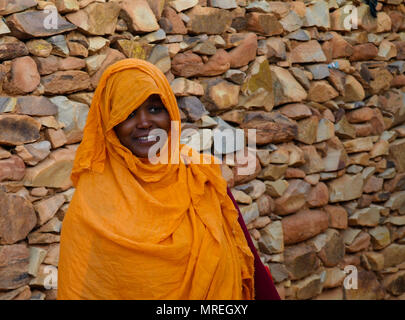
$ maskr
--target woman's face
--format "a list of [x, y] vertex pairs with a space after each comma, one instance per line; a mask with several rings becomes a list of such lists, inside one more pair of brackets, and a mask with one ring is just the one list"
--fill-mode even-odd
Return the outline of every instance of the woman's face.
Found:
[[[159, 138], [148, 134], [154, 129], [164, 129], [168, 134], [170, 127], [170, 117], [166, 108], [158, 95], [151, 95], [142, 105], [131, 113], [128, 118], [114, 127], [115, 132], [122, 145], [128, 148], [133, 154], [139, 158], [147, 158], [149, 149], [156, 143], [160, 143]], [[160, 144], [163, 145], [164, 141]]]

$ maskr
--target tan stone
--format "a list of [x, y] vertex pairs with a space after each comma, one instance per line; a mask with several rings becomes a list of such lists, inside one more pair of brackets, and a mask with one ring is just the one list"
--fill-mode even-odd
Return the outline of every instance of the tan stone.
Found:
[[246, 15], [247, 25], [247, 29], [262, 35], [269, 36], [280, 35], [283, 31], [283, 27], [277, 19], [275, 15], [268, 13], [250, 12]]
[[46, 264], [56, 266], [58, 266], [59, 259], [60, 245], [59, 243], [52, 243], [54, 244], [50, 244], [48, 248], [47, 254], [43, 262]]
[[376, 58], [376, 60], [380, 60], [387, 61], [391, 59], [392, 58], [396, 57], [397, 53], [397, 49], [395, 45], [391, 42], [386, 40], [383, 40], [380, 44], [379, 48], [378, 55]]
[[289, 275], [292, 280], [296, 280], [301, 279], [309, 275], [315, 271], [319, 265], [319, 260], [314, 250], [311, 246], [304, 244], [299, 244], [297, 245], [287, 246], [284, 251], [284, 257], [285, 265], [288, 271]]
[[221, 34], [230, 27], [232, 21], [232, 17], [230, 12], [226, 10], [217, 8], [203, 7], [199, 5], [195, 5], [191, 10], [187, 12], [187, 15], [190, 19], [187, 24], [187, 28], [190, 32], [198, 34]]
[[333, 229], [328, 229], [325, 233], [318, 235], [313, 241], [319, 240], [321, 237], [321, 243], [317, 249], [319, 258], [320, 258], [325, 266], [330, 267], [336, 266], [343, 258], [345, 254], [345, 247], [343, 238], [337, 230]]
[[388, 268], [394, 266], [395, 266], [405, 261], [405, 245], [401, 244], [393, 243], [381, 251], [384, 256], [384, 268]]
[[44, 187], [40, 187], [38, 188], [32, 188], [30, 192], [31, 195], [35, 197], [43, 197], [47, 195], [49, 190]]
[[[346, 57], [350, 57], [353, 52], [353, 46], [343, 38], [340, 34], [333, 32], [332, 33], [333, 37], [330, 41], [330, 42], [332, 46], [332, 58], [334, 59]], [[334, 14], [331, 14], [331, 18], [332, 16]]]
[[30, 231], [35, 227], [37, 220], [35, 213], [31, 204], [29, 201], [19, 196], [5, 193], [0, 191], [0, 244], [11, 244], [16, 242], [25, 238]]
[[79, 58], [71, 57], [66, 57], [68, 58], [61, 59], [59, 60], [59, 64], [58, 69], [62, 71], [71, 70], [77, 70], [85, 68], [86, 65], [85, 60]]
[[69, 71], [58, 71], [50, 75], [46, 76], [41, 79], [41, 82], [45, 89], [45, 93], [50, 94], [64, 94], [89, 89], [91, 84], [90, 82], [90, 78], [86, 72], [80, 71], [73, 70]]
[[250, 181], [257, 177], [261, 169], [261, 166], [259, 161], [253, 152], [252, 152], [247, 149], [242, 150], [238, 150], [236, 154], [236, 158], [238, 159], [238, 157], [245, 159], [246, 161], [237, 162], [235, 166], [232, 167], [234, 177], [235, 185], [245, 183]]
[[79, 102], [72, 101], [68, 99], [64, 96], [57, 96], [50, 99], [52, 103], [56, 105], [58, 109], [57, 120], [63, 124], [63, 130], [66, 136], [67, 141], [65, 142], [68, 144], [79, 142], [81, 141], [89, 109], [87, 105]]
[[248, 229], [257, 229], [255, 230], [261, 229], [265, 227], [271, 223], [271, 219], [267, 216], [260, 216], [257, 218], [249, 224]]
[[[37, 230], [39, 232], [44, 233], [49, 232], [60, 233], [62, 224], [62, 223], [56, 216], [52, 218]], [[63, 210], [62, 206], [60, 209]]]
[[175, 55], [172, 61], [172, 70], [173, 74], [179, 76], [187, 78], [197, 75], [200, 71], [203, 66], [203, 63], [201, 57], [195, 54], [190, 51], [186, 51], [186, 52]]
[[35, 60], [40, 75], [46, 75], [58, 71], [59, 65], [59, 58], [53, 55], [49, 56], [45, 58], [39, 57], [34, 57], [34, 62]]
[[359, 198], [361, 196], [363, 187], [363, 179], [361, 173], [353, 176], [346, 174], [334, 180], [329, 183], [329, 197], [330, 195], [329, 201], [333, 203], [341, 201], [347, 201]]
[[249, 33], [245, 38], [236, 48], [232, 49], [229, 53], [231, 65], [229, 66], [232, 68], [239, 68], [248, 64], [248, 63], [256, 58], [257, 42], [257, 36], [253, 33]]
[[20, 157], [13, 155], [8, 158], [3, 160], [0, 160], [0, 183], [1, 181], [12, 180], [17, 181], [21, 180], [24, 176], [25, 172], [25, 167], [24, 163], [21, 159]]
[[101, 53], [106, 54], [106, 57], [99, 68], [96, 73], [91, 76], [91, 87], [96, 88], [99, 81], [103, 73], [107, 67], [116, 62], [125, 58], [124, 54], [123, 54], [117, 50], [110, 48], [105, 48], [107, 49]]
[[320, 294], [322, 290], [322, 284], [321, 275], [319, 274], [314, 274], [312, 275], [307, 277], [307, 278], [300, 280], [293, 285], [292, 288], [295, 298], [300, 300], [304, 300], [309, 299], [316, 296]]
[[231, 83], [225, 80], [219, 79], [211, 79], [209, 80], [203, 80], [202, 84], [205, 94], [202, 99], [202, 103], [203, 102], [208, 111], [216, 111], [228, 109], [236, 105], [237, 105], [240, 86]]
[[324, 231], [328, 228], [328, 218], [325, 212], [320, 210], [302, 210], [295, 214], [283, 218], [282, 222], [284, 235], [284, 244], [291, 244], [303, 241], [313, 237], [320, 233]]
[[264, 182], [266, 187], [266, 193], [273, 197], [278, 197], [282, 196], [287, 189], [289, 184], [288, 181], [281, 179], [274, 181], [266, 181]]
[[343, 138], [352, 138], [352, 139], [356, 137], [356, 132], [354, 126], [349, 123], [346, 116], [344, 116], [336, 123], [335, 124], [335, 134], [340, 137]]
[[317, 207], [321, 207], [328, 204], [329, 197], [329, 193], [328, 188], [324, 183], [321, 182], [314, 186], [309, 193], [307, 198], [307, 202], [310, 208]]
[[321, 80], [317, 81], [313, 81], [310, 88], [308, 93], [308, 97], [307, 97], [309, 100], [321, 103], [331, 100], [339, 96], [339, 93], [325, 80]]
[[389, 157], [395, 162], [397, 171], [400, 173], [405, 171], [405, 158], [404, 153], [405, 155], [405, 138], [397, 140], [390, 144], [389, 153]]
[[349, 159], [342, 143], [337, 137], [332, 137], [326, 142], [327, 148], [327, 154], [323, 157], [323, 161], [324, 171], [328, 172], [340, 170], [346, 167], [349, 162]]
[[35, 120], [31, 117], [24, 115], [0, 115], [0, 144], [7, 145], [20, 145], [26, 143], [33, 142], [40, 139], [39, 132], [41, 125], [38, 121]]
[[245, 204], [251, 204], [252, 202], [252, 198], [244, 192], [239, 190], [233, 189], [231, 189], [232, 194], [234, 198], [238, 203]]
[[257, 200], [260, 196], [264, 194], [266, 190], [266, 185], [261, 181], [257, 179], [255, 179], [249, 182], [251, 183], [249, 183], [252, 187], [254, 189], [247, 193], [253, 200]]
[[303, 151], [305, 162], [306, 163], [299, 168], [304, 171], [307, 175], [316, 173], [321, 172], [325, 169], [323, 159], [322, 159], [314, 146], [305, 146], [301, 147], [302, 152]]
[[291, 103], [293, 104], [289, 104], [285, 105], [278, 109], [278, 111], [282, 113], [284, 115], [294, 120], [298, 120], [309, 117], [313, 114], [312, 113], [308, 106], [304, 104], [298, 103]]
[[377, 28], [376, 33], [389, 32], [391, 31], [392, 26], [392, 22], [390, 17], [387, 13], [383, 12], [378, 12], [377, 15]]
[[350, 216], [348, 221], [350, 226], [377, 226], [379, 222], [380, 216], [380, 210], [376, 207], [369, 207], [371, 208], [367, 208], [361, 209], [356, 211]]
[[28, 284], [30, 282], [30, 278], [28, 273], [29, 259], [29, 250], [26, 244], [22, 244], [6, 245], [0, 247], [0, 289], [5, 290], [18, 288]]
[[29, 300], [31, 297], [31, 291], [29, 286], [27, 285], [23, 286], [14, 290], [9, 291], [3, 294], [0, 294], [0, 300]]
[[171, 87], [176, 96], [187, 96], [191, 95], [200, 96], [204, 95], [204, 90], [203, 86], [199, 83], [194, 81], [189, 80], [185, 78], [179, 77], [181, 78], [177, 78], [170, 83]]
[[350, 253], [358, 252], [364, 250], [368, 249], [368, 248], [370, 244], [370, 236], [367, 232], [361, 231], [349, 245], [346, 244], [346, 251]]
[[318, 124], [316, 140], [317, 143], [331, 139], [335, 134], [335, 130], [334, 125], [330, 120], [323, 118], [321, 118]]
[[1, 146], [0, 149], [0, 159], [7, 159], [11, 157], [11, 153], [3, 148]]
[[317, 116], [311, 116], [311, 117], [301, 120], [297, 122], [298, 126], [298, 133], [296, 138], [295, 139], [301, 142], [308, 144], [312, 144], [316, 142], [317, 136], [317, 132], [319, 120]]
[[371, 235], [371, 241], [374, 249], [377, 250], [383, 249], [391, 243], [390, 233], [388, 228], [385, 226], [378, 226], [369, 230], [369, 234]]
[[95, 54], [96, 53], [107, 46], [110, 42], [109, 40], [104, 38], [100, 36], [96, 36], [92, 37], [89, 37], [88, 39], [89, 47], [88, 45], [88, 50], [91, 54]]
[[33, 7], [37, 5], [37, 1], [33, 0], [12, 0], [5, 2], [4, 0], [0, 5], [0, 15], [7, 15], [16, 12], [22, 11], [31, 7]]
[[79, 4], [77, 1], [78, 0], [56, 0], [54, 2], [59, 13], [66, 13], [78, 11], [80, 9]]
[[372, 108], [368, 107], [364, 107], [362, 108], [356, 109], [347, 113], [346, 112], [346, 117], [349, 122], [352, 123], [361, 123], [370, 121], [373, 117], [374, 116], [374, 112]]
[[[297, 128], [295, 123], [279, 113], [275, 112], [271, 113], [259, 111], [257, 112], [247, 113], [243, 123], [239, 127], [245, 130], [245, 135], [248, 136], [248, 129], [256, 129], [255, 136], [257, 145], [261, 145], [271, 143], [278, 143], [291, 141], [296, 136]], [[299, 162], [301, 156], [300, 151], [296, 151], [296, 147], [287, 147], [292, 150], [290, 153], [290, 164], [295, 161], [295, 163]], [[295, 152], [293, 156], [291, 154]]]
[[6, 22], [9, 28], [12, 32], [11, 34], [19, 38], [20, 39], [24, 39], [36, 37], [46, 37], [54, 35], [73, 30], [77, 28], [74, 24], [69, 23], [65, 18], [58, 14], [54, 17], [57, 18], [57, 23], [53, 25], [48, 16], [50, 14], [45, 11], [32, 10], [28, 10], [23, 12], [15, 13], [7, 17]]
[[353, 76], [347, 74], [344, 87], [344, 93], [343, 97], [345, 102], [353, 102], [360, 101], [364, 100], [365, 96], [365, 92], [362, 86]]
[[270, 195], [266, 194], [265, 193], [256, 200], [257, 206], [258, 204], [259, 214], [262, 216], [270, 215], [274, 210], [274, 201]]
[[38, 220], [38, 225], [42, 225], [52, 218], [65, 201], [65, 199], [63, 195], [56, 195], [50, 198], [46, 199], [45, 199], [35, 203], [34, 206], [35, 209], [38, 214], [39, 219]]
[[282, 225], [280, 221], [275, 221], [260, 229], [260, 233], [261, 237], [258, 243], [260, 248], [264, 253], [269, 254], [280, 253], [284, 251], [284, 245], [283, 230]]
[[405, 291], [405, 284], [404, 286], [405, 280], [405, 270], [404, 270], [397, 272], [384, 278], [383, 283], [385, 288], [391, 293], [396, 296], [398, 296], [404, 293]]
[[364, 253], [365, 256], [371, 268], [371, 270], [375, 271], [379, 271], [383, 269], [384, 267], [384, 255], [379, 252], [371, 252], [373, 251]]
[[269, 165], [263, 168], [257, 177], [261, 179], [268, 180], [272, 180], [274, 181], [280, 179], [284, 174], [288, 166], [287, 164], [276, 165], [274, 164], [269, 164]]
[[210, 57], [208, 61], [204, 64], [200, 70], [199, 69], [198, 75], [203, 76], [213, 76], [222, 74], [228, 70], [230, 68], [231, 62], [229, 53], [223, 49], [218, 49], [214, 55]]
[[384, 290], [382, 286], [377, 279], [376, 275], [371, 271], [359, 270], [357, 274], [358, 278], [357, 284], [358, 286], [357, 290], [347, 289], [344, 288], [345, 295], [347, 300], [379, 300], [383, 299], [384, 295]]
[[35, 165], [39, 162], [47, 157], [50, 152], [51, 145], [49, 141], [41, 141], [36, 143], [20, 145], [15, 148], [16, 151], [18, 156], [24, 160], [24, 162], [30, 165]]
[[254, 202], [250, 205], [240, 205], [240, 211], [244, 221], [246, 225], [247, 225], [259, 217], [259, 212], [258, 207], [256, 202]]
[[52, 48], [52, 44], [42, 39], [34, 39], [36, 40], [31, 40], [26, 43], [26, 45], [30, 53], [30, 54], [41, 57], [47, 57], [51, 54]]
[[306, 176], [305, 175], [304, 180], [314, 186], [318, 184], [320, 179], [320, 174], [311, 174]]
[[227, 182], [227, 186], [230, 188], [232, 188], [234, 185], [234, 177], [232, 169], [231, 169], [225, 164], [221, 164], [221, 171], [222, 175]]
[[335, 288], [341, 286], [346, 276], [346, 273], [342, 270], [336, 267], [332, 268], [327, 268], [325, 269], [326, 273], [325, 281], [323, 287], [324, 288]]
[[299, 210], [303, 207], [306, 202], [306, 198], [308, 193], [310, 189], [310, 185], [304, 181], [297, 179], [289, 180], [289, 184], [287, 190], [285, 190], [282, 196], [275, 201], [275, 212], [280, 215], [284, 215], [289, 214], [295, 212]]
[[394, 192], [394, 193], [390, 195], [390, 199], [384, 204], [384, 206], [391, 209], [392, 210], [399, 210], [400, 213], [403, 214], [405, 213], [405, 191], [397, 191], [399, 192]]
[[22, 96], [17, 98], [17, 102], [16, 103], [14, 112], [16, 113], [29, 115], [36, 116], [46, 116], [55, 115], [57, 112], [57, 108], [50, 100], [43, 96]]
[[365, 137], [363, 138], [359, 138], [343, 142], [343, 144], [347, 153], [352, 153], [368, 151], [372, 150], [373, 146], [373, 141], [371, 137]]
[[74, 24], [86, 33], [92, 35], [100, 35], [113, 34], [115, 30], [119, 13], [120, 13], [120, 6], [115, 2], [101, 3], [97, 3], [99, 2], [90, 4], [84, 8], [76, 12], [70, 13], [66, 15], [67, 20]]
[[377, 68], [375, 69], [371, 69], [370, 72], [372, 79], [369, 84], [370, 86], [370, 93], [373, 94], [377, 94], [381, 92], [381, 91], [388, 90], [393, 79], [393, 77], [391, 73], [387, 70], [382, 68]]
[[20, 57], [12, 60], [11, 65], [11, 72], [10, 77], [5, 85], [5, 89], [11, 93], [16, 94], [25, 94], [33, 91], [38, 86], [40, 82], [40, 78], [35, 61], [31, 57], [27, 56], [25, 57]]
[[30, 247], [30, 253], [29, 268], [28, 273], [33, 276], [37, 276], [40, 264], [42, 263], [47, 253], [47, 251], [41, 248], [37, 247]]
[[27, 169], [24, 179], [24, 185], [29, 186], [39, 187], [43, 186], [56, 188], [61, 187], [65, 187], [71, 184], [70, 175], [73, 164], [74, 157], [75, 155], [74, 150], [61, 148], [51, 153], [46, 160], [43, 161], [35, 167]]
[[163, 28], [167, 35], [168, 34], [186, 34], [187, 30], [182, 20], [175, 10], [169, 6], [166, 6], [163, 11], [162, 13], [162, 17], [159, 21], [159, 25]]
[[289, 162], [289, 153], [288, 149], [282, 146], [281, 147], [271, 153], [269, 159], [270, 163], [277, 164], [288, 164]]
[[48, 244], [53, 243], [60, 242], [60, 235], [58, 235], [51, 233], [47, 233], [33, 232], [28, 235], [28, 242], [30, 245], [35, 244]]
[[291, 63], [299, 63], [320, 62], [326, 62], [326, 57], [321, 47], [317, 40], [311, 40], [303, 43], [298, 42], [293, 46], [290, 57]]
[[374, 44], [370, 43], [365, 43], [367, 44], [360, 44], [353, 47], [353, 54], [349, 57], [350, 61], [365, 61], [374, 59], [378, 54], [378, 49]]
[[58, 129], [56, 130], [51, 128], [46, 130], [46, 136], [47, 140], [51, 142], [52, 148], [55, 149], [62, 146], [67, 143], [67, 138], [63, 130], [62, 129]]

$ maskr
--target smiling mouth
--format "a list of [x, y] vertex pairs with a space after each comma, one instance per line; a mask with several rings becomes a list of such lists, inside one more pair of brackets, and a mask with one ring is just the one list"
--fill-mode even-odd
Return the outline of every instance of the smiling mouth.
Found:
[[137, 143], [144, 144], [150, 144], [156, 142], [158, 140], [159, 136], [155, 135], [150, 135], [146, 136], [138, 137], [134, 139]]

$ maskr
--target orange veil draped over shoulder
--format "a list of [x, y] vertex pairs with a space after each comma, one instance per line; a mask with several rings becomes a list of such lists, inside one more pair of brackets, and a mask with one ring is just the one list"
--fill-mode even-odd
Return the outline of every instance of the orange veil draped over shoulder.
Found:
[[199, 164], [194, 162], [172, 161], [182, 157], [184, 145], [180, 144], [180, 126], [169, 137], [159, 154], [168, 153], [169, 164], [152, 164], [137, 157], [121, 144], [114, 132], [113, 127], [123, 121], [152, 94], [158, 94], [169, 113], [171, 120], [180, 122], [180, 116], [175, 97], [164, 74], [154, 65], [138, 59], [124, 59], [108, 67], [101, 78], [93, 98], [85, 128], [83, 139], [77, 151], [71, 178], [76, 189], [62, 225], [58, 274], [58, 299], [236, 299], [254, 299], [253, 257], [238, 221], [238, 213], [227, 193], [227, 185], [222, 176], [219, 164]]

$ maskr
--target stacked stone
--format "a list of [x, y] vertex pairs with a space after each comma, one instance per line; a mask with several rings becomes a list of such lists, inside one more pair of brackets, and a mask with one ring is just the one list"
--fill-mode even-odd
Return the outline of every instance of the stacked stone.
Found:
[[[182, 141], [200, 151], [217, 153], [222, 159], [222, 172], [237, 202], [263, 262], [268, 265], [280, 294], [284, 299], [405, 299], [405, 6], [402, 0], [379, 1], [377, 18], [372, 17], [367, 5], [359, 1], [338, 1], [156, 0], [11, 0], [0, 2], [0, 136], [0, 299], [56, 299], [54, 273], [58, 264], [60, 232], [64, 215], [74, 192], [69, 177], [76, 149], [82, 138], [83, 130], [93, 93], [104, 70], [113, 63], [124, 58], [141, 58], [154, 63], [165, 73], [178, 99], [182, 120]], [[215, 129], [227, 130], [239, 137], [234, 143], [219, 147], [215, 142]], [[237, 135], [237, 129], [242, 129], [247, 138], [249, 130], [256, 129], [255, 145], [250, 144], [251, 140]], [[247, 161], [256, 164], [250, 174], [242, 173]], [[350, 289], [357, 273], [358, 289]], [[235, 160], [243, 154], [244, 164]], [[354, 12], [358, 19], [351, 20], [349, 15]]]

